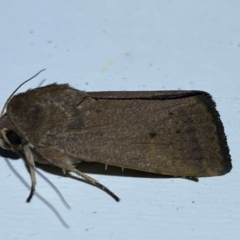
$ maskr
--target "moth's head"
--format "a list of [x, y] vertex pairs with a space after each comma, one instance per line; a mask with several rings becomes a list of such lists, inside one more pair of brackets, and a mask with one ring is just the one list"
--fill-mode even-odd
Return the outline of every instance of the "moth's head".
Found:
[[17, 87], [9, 97], [5, 103], [1, 112], [0, 117], [0, 147], [1, 147], [8, 150], [16, 150], [17, 147], [21, 145], [21, 139], [18, 135], [14, 130], [14, 127], [10, 119], [7, 114], [7, 106], [11, 99], [17, 91], [22, 85], [36, 77], [39, 74], [46, 69], [43, 69], [29, 79], [25, 81]]
[[15, 148], [21, 144], [21, 139], [18, 135], [14, 130], [14, 127], [10, 119], [7, 114], [4, 114], [4, 115], [0, 117], [0, 147], [4, 149], [11, 150], [15, 149]]

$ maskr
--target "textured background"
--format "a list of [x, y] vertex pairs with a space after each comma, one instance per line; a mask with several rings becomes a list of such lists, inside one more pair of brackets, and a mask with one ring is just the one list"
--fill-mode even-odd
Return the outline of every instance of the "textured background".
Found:
[[[121, 199], [120, 203], [115, 202], [103, 192], [86, 184], [42, 171], [60, 190], [71, 206], [71, 210], [67, 210], [53, 191], [42, 179], [38, 177], [37, 192], [52, 204], [70, 228], [66, 229], [50, 208], [36, 196], [29, 205], [24, 203], [29, 191], [19, 180], [1, 156], [0, 173], [0, 216], [0, 239], [97, 239], [203, 239], [207, 240], [218, 239], [240, 239], [240, 187], [239, 134], [240, 52], [240, 2], [236, 0], [228, 1], [180, 1], [176, 0], [168, 1], [153, 0], [145, 1], [116, 1], [112, 0], [96, 1], [39, 1], [1, 1], [0, 16], [0, 65], [1, 73], [0, 106], [2, 106], [9, 95], [22, 81], [30, 77], [43, 67], [48, 69], [37, 78], [23, 86], [20, 91], [36, 87], [45, 79], [44, 85], [55, 82], [62, 83], [67, 82], [78, 89], [90, 91], [111, 90], [162, 90], [193, 89], [209, 91], [213, 96], [225, 127], [233, 163], [233, 170], [224, 177], [202, 178], [199, 183], [178, 179], [162, 179], [129, 177], [93, 174], [91, 175], [114, 191]], [[29, 177], [22, 160], [10, 160], [15, 168], [28, 183]]]

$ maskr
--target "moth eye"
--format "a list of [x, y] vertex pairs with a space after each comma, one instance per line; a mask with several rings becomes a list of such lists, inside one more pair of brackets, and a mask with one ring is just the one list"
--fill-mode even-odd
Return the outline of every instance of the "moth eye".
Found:
[[13, 131], [12, 130], [8, 130], [6, 133], [6, 136], [11, 144], [16, 145], [17, 145], [21, 144], [21, 140], [19, 136]]

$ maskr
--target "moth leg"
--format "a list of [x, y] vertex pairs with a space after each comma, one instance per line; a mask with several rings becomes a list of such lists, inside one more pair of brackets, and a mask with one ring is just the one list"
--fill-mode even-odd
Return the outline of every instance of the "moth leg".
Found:
[[72, 157], [68, 155], [63, 152], [52, 149], [46, 148], [36, 148], [35, 151], [43, 158], [53, 165], [54, 165], [64, 170], [65, 171], [73, 172], [82, 177], [86, 182], [99, 188], [104, 191], [112, 197], [117, 201], [121, 200], [112, 192], [109, 189], [86, 174], [78, 170], [72, 163]]
[[198, 182], [198, 178], [194, 177], [182, 177], [188, 180], [195, 181], [193, 182]]
[[36, 183], [35, 168], [34, 157], [29, 146], [27, 145], [24, 146], [24, 151], [25, 157], [24, 159], [26, 164], [29, 169], [30, 174], [31, 178], [31, 190], [29, 195], [26, 201], [29, 202], [30, 202], [32, 197], [33, 197], [35, 191]]
[[72, 166], [69, 170], [69, 171], [74, 172], [79, 175], [83, 177], [86, 181], [87, 182], [99, 188], [104, 191], [116, 200], [117, 202], [121, 200], [112, 192], [106, 187], [100, 183], [98, 182], [94, 179], [90, 177], [84, 173], [80, 171], [77, 169], [72, 165]]

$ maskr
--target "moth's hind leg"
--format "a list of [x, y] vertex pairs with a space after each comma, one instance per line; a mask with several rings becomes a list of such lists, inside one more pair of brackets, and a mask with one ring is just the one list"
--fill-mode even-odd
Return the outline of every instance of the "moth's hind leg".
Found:
[[86, 174], [80, 171], [72, 164], [72, 160], [71, 157], [63, 152], [52, 149], [44, 148], [37, 148], [36, 151], [39, 155], [53, 165], [54, 165], [62, 169], [63, 169], [64, 173], [66, 171], [73, 172], [80, 176], [84, 179], [84, 181], [90, 184], [99, 188], [104, 191], [112, 197], [117, 201], [121, 200], [112, 192], [106, 187], [94, 179], [90, 177]]
[[84, 173], [80, 171], [77, 169], [72, 165], [72, 168], [67, 171], [69, 171], [74, 172], [83, 178], [84, 178], [85, 181], [90, 184], [99, 188], [104, 191], [116, 200], [117, 202], [120, 201], [119, 197], [118, 197], [111, 191], [106, 187], [100, 183], [98, 182], [94, 179], [90, 177]]

